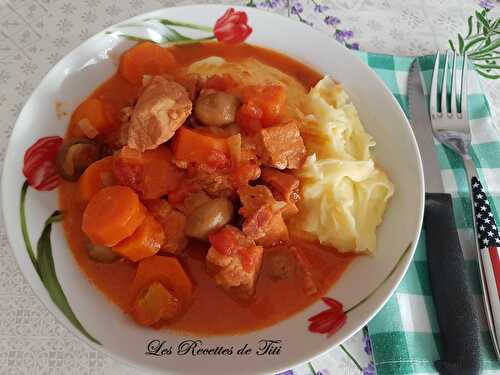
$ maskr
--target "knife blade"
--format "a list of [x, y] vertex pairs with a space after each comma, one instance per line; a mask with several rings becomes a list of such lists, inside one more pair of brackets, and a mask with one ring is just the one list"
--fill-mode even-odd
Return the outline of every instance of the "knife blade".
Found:
[[426, 193], [424, 223], [429, 276], [443, 347], [443, 354], [441, 359], [435, 362], [435, 366], [441, 375], [479, 375], [480, 365], [479, 334], [479, 325], [473, 302], [473, 298], [467, 283], [464, 261], [454, 217], [451, 194], [445, 193], [433, 138], [427, 101], [422, 88], [417, 61], [414, 61], [408, 79], [408, 92], [410, 108], [410, 122], [418, 144], [423, 164]]
[[425, 97], [417, 66], [413, 64], [408, 80], [408, 94], [411, 114], [410, 121], [412, 129], [418, 144], [424, 170], [425, 191], [428, 193], [445, 193], [442, 181], [441, 171], [439, 167], [430, 120], [429, 112], [427, 108], [427, 101]]

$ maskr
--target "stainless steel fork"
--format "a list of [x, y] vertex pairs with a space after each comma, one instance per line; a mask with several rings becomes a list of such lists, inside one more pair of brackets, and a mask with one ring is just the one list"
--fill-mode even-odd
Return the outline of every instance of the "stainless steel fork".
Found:
[[[471, 142], [470, 123], [468, 113], [468, 73], [467, 58], [463, 57], [462, 67], [458, 69], [459, 59], [456, 53], [446, 52], [442, 77], [440, 77], [440, 53], [438, 52], [436, 58], [433, 72], [430, 95], [430, 111], [433, 134], [438, 140], [461, 156], [463, 160], [468, 179], [473, 211], [473, 218], [476, 247], [478, 257], [481, 280], [483, 290], [484, 308], [489, 328], [497, 357], [500, 358], [499, 346], [500, 336], [500, 239], [493, 213], [490, 208], [485, 189], [481, 183], [474, 163], [469, 153]], [[441, 94], [439, 95], [439, 87], [441, 87]], [[452, 67], [450, 72], [450, 58]], [[461, 85], [457, 86], [460, 79]]]

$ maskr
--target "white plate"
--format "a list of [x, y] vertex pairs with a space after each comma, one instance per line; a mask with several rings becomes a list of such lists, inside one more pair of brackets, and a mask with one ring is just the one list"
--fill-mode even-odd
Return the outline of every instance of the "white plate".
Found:
[[[408, 122], [396, 101], [380, 79], [350, 51], [335, 41], [303, 24], [272, 14], [249, 8], [238, 8], [246, 13], [253, 31], [247, 41], [254, 44], [275, 49], [299, 60], [325, 74], [330, 74], [343, 83], [357, 108], [367, 130], [377, 142], [376, 151], [377, 161], [387, 172], [395, 185], [396, 192], [389, 205], [382, 225], [378, 231], [378, 248], [375, 256], [357, 258], [327, 295], [349, 307], [370, 294], [375, 286], [383, 282], [409, 245], [410, 250], [397, 267], [395, 271], [369, 299], [349, 314], [346, 324], [332, 337], [309, 332], [307, 318], [327, 308], [321, 300], [288, 319], [268, 328], [237, 336], [219, 336], [203, 338], [160, 330], [145, 329], [136, 325], [91, 285], [74, 260], [59, 223], [53, 227], [52, 241], [56, 272], [70, 305], [81, 323], [102, 345], [93, 344], [75, 328], [52, 301], [34, 269], [24, 245], [20, 224], [19, 197], [24, 178], [22, 172], [24, 151], [39, 138], [50, 135], [63, 135], [69, 118], [57, 119], [55, 102], [62, 102], [69, 113], [100, 83], [115, 72], [117, 55], [132, 44], [128, 40], [100, 32], [67, 55], [49, 72], [36, 89], [20, 114], [10, 140], [4, 165], [2, 191], [3, 207], [8, 236], [20, 268], [36, 294], [50, 311], [71, 331], [95, 348], [142, 369], [158, 372], [220, 374], [266, 373], [287, 369], [321, 354], [344, 341], [366, 324], [386, 302], [404, 275], [413, 255], [422, 221], [424, 196], [422, 167], [417, 146]], [[224, 5], [206, 5], [163, 9], [133, 18], [125, 23], [154, 18], [166, 18], [210, 26], [228, 9]], [[39, 192], [29, 188], [27, 203], [27, 224], [33, 244], [39, 238], [44, 220], [58, 207], [57, 192]], [[232, 346], [234, 355], [175, 355], [175, 346], [185, 339], [202, 339], [203, 347]], [[255, 349], [261, 339], [281, 340], [280, 355], [272, 355], [236, 355], [236, 350], [245, 344]], [[174, 354], [160, 357], [144, 355], [148, 342], [154, 339], [163, 340], [174, 347]], [[187, 30], [192, 37], [211, 35], [205, 32]]]

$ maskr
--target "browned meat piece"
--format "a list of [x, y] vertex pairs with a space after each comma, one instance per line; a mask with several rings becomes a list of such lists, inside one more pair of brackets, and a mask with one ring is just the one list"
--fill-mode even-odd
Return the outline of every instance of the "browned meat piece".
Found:
[[243, 134], [241, 136], [241, 163], [252, 163], [260, 165], [260, 161], [257, 155], [257, 137]]
[[155, 148], [172, 137], [177, 129], [183, 124], [192, 111], [192, 103], [185, 88], [179, 84], [169, 80], [161, 76], [155, 76], [147, 86], [142, 94], [139, 98], [132, 114], [130, 124], [128, 136], [128, 145], [132, 148], [142, 151]]
[[252, 213], [246, 216], [242, 226], [242, 230], [246, 235], [255, 240], [261, 239], [265, 237], [269, 229], [268, 228], [273, 220], [275, 215], [274, 215], [270, 205], [262, 205], [256, 210]]
[[201, 187], [206, 193], [212, 197], [234, 197], [236, 193], [230, 172], [230, 170], [223, 170], [208, 168], [204, 164], [196, 165], [190, 164], [187, 169], [189, 178], [187, 183], [191, 183]]
[[270, 187], [274, 194], [277, 200], [290, 201], [297, 201], [299, 197], [298, 191], [300, 182], [297, 177], [290, 173], [282, 172], [273, 168], [263, 168], [261, 176], [263, 181]]
[[216, 283], [223, 288], [236, 294], [239, 298], [248, 298], [253, 294], [262, 263], [263, 249], [261, 246], [255, 246], [254, 242], [245, 237], [243, 233], [236, 228], [229, 225], [222, 230], [228, 230], [230, 235], [234, 235], [234, 240], [237, 245], [233, 251], [225, 254], [216, 248], [216, 243], [211, 246], [206, 257], [207, 267], [212, 274]]
[[283, 217], [288, 218], [298, 213], [298, 209], [296, 203], [300, 200], [299, 189], [299, 179], [290, 173], [282, 172], [273, 168], [263, 168], [262, 171], [261, 177], [265, 184], [270, 187], [276, 200], [286, 202], [286, 206], [282, 210]]
[[275, 213], [270, 221], [266, 226], [265, 235], [255, 240], [257, 244], [266, 247], [270, 247], [278, 245], [284, 243], [288, 242], [289, 238], [289, 234], [288, 229], [281, 213], [282, 212]]
[[306, 156], [306, 149], [297, 125], [293, 122], [289, 122], [288, 124], [264, 128], [258, 133], [257, 140], [257, 153], [264, 165], [270, 166], [279, 169], [296, 169], [302, 166]]
[[254, 187], [250, 186], [243, 187], [237, 190], [242, 204], [239, 212], [245, 219], [242, 226], [243, 232], [251, 238], [255, 240], [257, 244], [267, 247], [274, 246], [288, 241], [289, 237], [288, 229], [283, 219], [281, 211], [286, 202], [277, 202], [274, 198], [271, 191], [265, 185], [258, 185]]
[[238, 193], [242, 206], [239, 211], [242, 216], [247, 217], [256, 212], [260, 207], [265, 206], [271, 206], [276, 202], [269, 188], [263, 185], [257, 185], [255, 186], [244, 186], [238, 189]]
[[172, 208], [166, 200], [162, 199], [155, 199], [153, 200], [148, 200], [144, 201], [146, 206], [154, 217], [163, 227], [165, 235], [165, 239], [161, 249], [162, 251], [170, 253], [178, 253], [184, 249], [187, 243], [187, 238], [185, 234], [186, 216], [182, 213]]

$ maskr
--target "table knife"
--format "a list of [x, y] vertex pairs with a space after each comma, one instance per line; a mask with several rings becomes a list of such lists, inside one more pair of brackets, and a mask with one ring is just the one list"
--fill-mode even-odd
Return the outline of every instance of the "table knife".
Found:
[[441, 375], [479, 375], [480, 363], [479, 338], [479, 326], [471, 292], [466, 279], [463, 255], [455, 223], [451, 195], [445, 193], [435, 147], [430, 120], [428, 102], [424, 94], [416, 60], [410, 72], [408, 80], [408, 90], [410, 109], [410, 122], [418, 144], [424, 169], [426, 195], [424, 223], [429, 276], [443, 347], [442, 358], [434, 364]]

